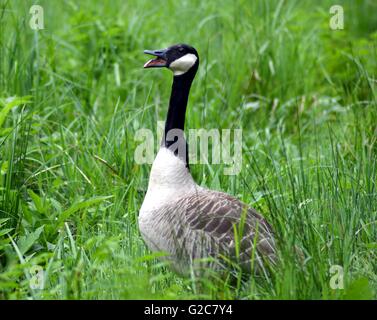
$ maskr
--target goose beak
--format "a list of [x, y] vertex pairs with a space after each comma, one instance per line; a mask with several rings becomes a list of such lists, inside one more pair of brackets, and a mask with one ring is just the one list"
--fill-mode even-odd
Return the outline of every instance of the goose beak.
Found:
[[144, 50], [144, 53], [147, 54], [157, 57], [154, 59], [152, 59], [147, 62], [144, 64], [144, 68], [151, 68], [155, 67], [156, 68], [167, 67], [166, 49], [162, 49], [164, 50]]

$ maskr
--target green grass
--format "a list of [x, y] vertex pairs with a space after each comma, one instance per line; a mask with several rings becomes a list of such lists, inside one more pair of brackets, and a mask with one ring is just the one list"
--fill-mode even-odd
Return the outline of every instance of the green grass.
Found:
[[[0, 1], [0, 299], [112, 299], [165, 298], [331, 299], [356, 298], [375, 299], [377, 292], [377, 21], [376, 1], [336, 1], [344, 6], [345, 30], [329, 30], [329, 9], [333, 2], [329, 0], [317, 1], [178, 1], [115, 0], [105, 4], [99, 1], [38, 1], [45, 10], [45, 29], [38, 32], [29, 29], [29, 7], [37, 1]], [[164, 120], [170, 91], [171, 74], [167, 71], [142, 70], [146, 58], [142, 50], [161, 48], [179, 42], [186, 42], [196, 47], [200, 53], [201, 65], [191, 92], [186, 128], [243, 128], [243, 167], [238, 176], [223, 176], [223, 165], [192, 165], [192, 173], [199, 184], [233, 194], [262, 212], [276, 230], [280, 262], [268, 276], [231, 287], [225, 282], [207, 282], [199, 289], [192, 280], [177, 277], [147, 250], [138, 232], [137, 217], [148, 183], [149, 165], [137, 165], [134, 160], [135, 133], [140, 127], [156, 130], [157, 120]], [[334, 290], [330, 286], [332, 264], [344, 267], [344, 290]], [[44, 270], [45, 285], [43, 290], [32, 290], [29, 285], [33, 276], [29, 270], [37, 264]], [[304, 253], [304, 261], [295, 252], [295, 246]]]

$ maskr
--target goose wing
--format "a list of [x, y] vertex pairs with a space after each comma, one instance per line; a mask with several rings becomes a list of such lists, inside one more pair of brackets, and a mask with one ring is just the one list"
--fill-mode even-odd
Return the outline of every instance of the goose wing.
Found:
[[[241, 266], [250, 268], [250, 261], [253, 256], [254, 250], [254, 258], [260, 266], [266, 258], [271, 261], [275, 261], [275, 244], [272, 229], [265, 219], [257, 212], [239, 200], [227, 194], [221, 192], [206, 190], [188, 196], [185, 200], [187, 201], [186, 220], [189, 228], [195, 232], [199, 232], [203, 233], [212, 240], [212, 251], [227, 255], [231, 258], [236, 257], [241, 264]], [[214, 243], [217, 248], [213, 248]]]

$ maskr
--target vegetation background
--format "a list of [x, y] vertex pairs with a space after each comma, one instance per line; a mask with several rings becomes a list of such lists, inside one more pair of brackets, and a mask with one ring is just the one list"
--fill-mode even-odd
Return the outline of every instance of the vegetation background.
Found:
[[[344, 299], [351, 298], [376, 299], [377, 290], [377, 121], [376, 86], [377, 2], [373, 0], [313, 1], [306, 0], [174, 1], [121, 0], [103, 1], [58, 1], [0, 0], [0, 299], [130, 299], [147, 298]], [[179, 278], [147, 250], [138, 232], [137, 217], [147, 186], [150, 165], [137, 165], [134, 160], [134, 151], [139, 142], [133, 139], [138, 128], [156, 129], [157, 120], [165, 120], [172, 76], [168, 71], [142, 70], [146, 58], [142, 49], [158, 49], [181, 41], [197, 47], [201, 57], [201, 66], [193, 86], [188, 109], [187, 128], [243, 128], [243, 170], [238, 176], [224, 176], [222, 165], [192, 165], [193, 175], [199, 184], [233, 194], [263, 213], [276, 230], [281, 262], [268, 276], [242, 282], [233, 287], [224, 282], [207, 282], [198, 289], [192, 279]], [[29, 9], [34, 3], [44, 7], [44, 30], [36, 31], [29, 28]], [[330, 30], [330, 6], [340, 4], [344, 9], [345, 30]], [[330, 285], [332, 265], [340, 265], [344, 271], [344, 289], [333, 290]], [[43, 289], [32, 289], [29, 283], [36, 283], [36, 265], [43, 270]], [[301, 248], [305, 259], [297, 258], [294, 246]]]

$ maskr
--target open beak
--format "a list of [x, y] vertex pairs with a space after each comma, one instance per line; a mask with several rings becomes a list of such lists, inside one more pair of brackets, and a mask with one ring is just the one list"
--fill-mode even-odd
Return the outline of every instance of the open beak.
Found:
[[150, 60], [144, 64], [144, 68], [163, 67], [167, 67], [166, 51], [168, 50], [164, 49], [162, 50], [144, 50], [144, 53], [147, 54], [155, 56], [156, 58]]

